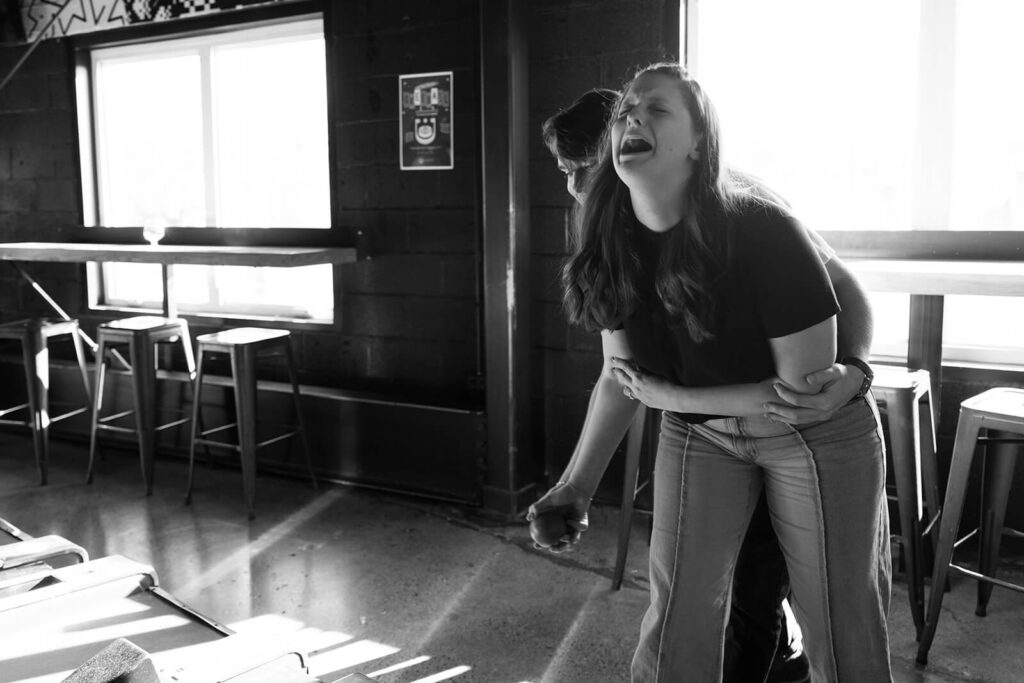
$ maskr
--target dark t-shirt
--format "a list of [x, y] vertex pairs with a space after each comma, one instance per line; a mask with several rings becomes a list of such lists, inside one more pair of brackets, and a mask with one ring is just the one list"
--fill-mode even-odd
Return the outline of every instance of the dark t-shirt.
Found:
[[[804, 330], [838, 313], [840, 309], [819, 251], [805, 229], [793, 218], [776, 206], [750, 202], [730, 221], [731, 257], [717, 288], [717, 322], [714, 338], [700, 343], [692, 341], [682, 320], [672, 320], [654, 290], [654, 275], [660, 252], [669, 246], [669, 233], [656, 233], [640, 227], [637, 248], [644, 266], [645, 281], [641, 283], [642, 300], [622, 325], [639, 366], [687, 387], [705, 387], [759, 382], [775, 374], [775, 365], [768, 340]], [[701, 422], [718, 416], [702, 414], [678, 414], [684, 421]]]

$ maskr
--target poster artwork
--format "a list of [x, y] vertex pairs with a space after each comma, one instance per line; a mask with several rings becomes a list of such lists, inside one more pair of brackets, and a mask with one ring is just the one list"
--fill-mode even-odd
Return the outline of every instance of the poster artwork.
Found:
[[400, 75], [400, 142], [401, 170], [437, 170], [454, 168], [452, 125], [452, 71], [442, 72]]

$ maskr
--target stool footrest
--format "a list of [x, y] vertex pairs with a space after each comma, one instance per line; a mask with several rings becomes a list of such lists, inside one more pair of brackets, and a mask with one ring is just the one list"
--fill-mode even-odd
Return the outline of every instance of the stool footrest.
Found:
[[993, 577], [982, 574], [974, 570], [953, 563], [949, 563], [949, 568], [959, 573], [968, 576], [977, 580], [983, 581], [1018, 592], [1024, 593], [1024, 586], [1012, 583]]
[[930, 535], [936, 525], [940, 523], [941, 517], [941, 507], [936, 512], [934, 516], [930, 519], [921, 533], [922, 536], [926, 536]]
[[87, 407], [83, 407], [58, 415], [53, 416], [50, 418], [51, 424], [56, 423], [65, 419], [90, 411], [91, 409]]
[[237, 427], [237, 422], [227, 423], [227, 424], [205, 430], [198, 433], [198, 437], [205, 437], [212, 434], [228, 430]]
[[190, 422], [192, 418], [186, 417], [176, 420], [158, 426], [154, 430], [158, 432]]
[[[25, 410], [29, 408], [29, 403], [25, 403], [6, 409], [0, 410], [0, 418], [6, 415], [20, 411]], [[23, 421], [16, 422], [14, 421], [10, 421], [9, 424], [22, 424]]]
[[1024, 438], [1020, 437], [984, 437], [980, 436], [975, 439], [976, 443], [981, 444], [1007, 443], [1016, 444], [1024, 444]]
[[[206, 435], [227, 429], [235, 426], [234, 423], [207, 430], [198, 434], [194, 440], [196, 444], [216, 446], [237, 450], [241, 449], [239, 444], [204, 438]], [[299, 434], [299, 430], [292, 430], [257, 443], [256, 447], [261, 448], [294, 436]]]
[[954, 549], [958, 548], [961, 545], [979, 533], [979, 528], [975, 528], [975, 529], [965, 535], [959, 539], [955, 541], [953, 545]]
[[200, 445], [217, 447], [238, 452], [240, 452], [241, 447], [238, 444], [210, 439], [205, 439], [197, 437], [192, 441], [196, 444]]
[[134, 414], [135, 411], [131, 409], [118, 413], [98, 418], [97, 422], [99, 425], [103, 425], [109, 422], [126, 417], [130, 415]]
[[136, 433], [136, 429], [134, 428], [105, 424], [97, 424], [95, 428], [98, 430], [103, 430], [124, 433], [132, 434]]
[[257, 448], [259, 448], [278, 442], [296, 435], [299, 433], [298, 430], [293, 430], [275, 437], [273, 437], [264, 441], [257, 443]]

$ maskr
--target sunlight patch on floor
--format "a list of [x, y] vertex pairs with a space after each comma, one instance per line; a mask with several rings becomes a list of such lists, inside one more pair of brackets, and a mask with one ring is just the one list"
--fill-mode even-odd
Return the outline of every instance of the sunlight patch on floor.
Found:
[[240, 565], [247, 564], [271, 547], [284, 540], [300, 526], [318, 515], [337, 501], [342, 494], [341, 490], [329, 490], [317, 496], [312, 502], [298, 510], [251, 542], [244, 545], [207, 571], [199, 573], [189, 582], [175, 589], [177, 595], [188, 596], [195, 595], [204, 589], [236, 574]]

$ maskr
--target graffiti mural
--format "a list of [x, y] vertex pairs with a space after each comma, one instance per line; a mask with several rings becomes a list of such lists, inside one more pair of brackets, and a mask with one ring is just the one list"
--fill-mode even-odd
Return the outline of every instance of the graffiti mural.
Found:
[[42, 35], [44, 39], [60, 37], [158, 21], [163, 21], [209, 13], [283, 1], [279, 0], [20, 0], [22, 21], [27, 41], [34, 41]]

